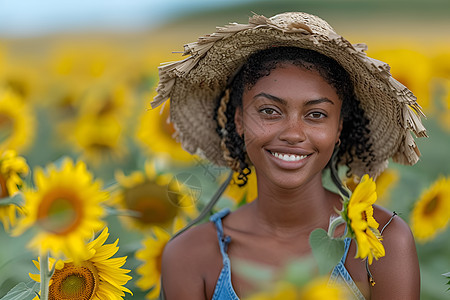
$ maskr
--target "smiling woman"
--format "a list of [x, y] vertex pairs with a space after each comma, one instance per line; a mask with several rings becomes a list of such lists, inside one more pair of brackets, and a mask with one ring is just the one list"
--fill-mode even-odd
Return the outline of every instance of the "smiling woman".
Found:
[[[170, 241], [165, 248], [162, 259], [162, 292], [166, 299], [242, 299], [265, 289], [239, 270], [239, 262], [245, 261], [267, 268], [278, 275], [292, 259], [307, 259], [312, 252], [316, 257], [314, 238], [322, 234], [333, 244], [338, 259], [327, 271], [318, 263], [319, 272], [326, 271], [330, 284], [348, 292], [353, 299], [418, 299], [420, 278], [417, 256], [411, 232], [405, 222], [385, 209], [372, 205], [376, 199], [375, 186], [369, 175], [376, 178], [386, 167], [389, 159], [409, 165], [416, 163], [420, 155], [410, 132], [414, 131], [417, 136], [427, 136], [418, 116], [421, 112], [411, 92], [391, 76], [387, 65], [366, 56], [363, 45], [352, 45], [337, 33], [323, 19], [304, 13], [284, 13], [270, 18], [254, 15], [247, 24], [232, 24], [185, 46], [185, 54], [191, 54], [187, 59], [160, 67], [158, 94], [152, 103], [153, 108], [170, 98], [170, 116], [184, 149], [203, 155], [216, 164], [226, 166], [239, 173], [240, 184], [245, 186], [251, 167], [256, 171], [257, 198], [232, 212], [224, 210], [211, 216], [210, 222], [191, 228]], [[339, 178], [339, 170], [364, 178], [351, 197]], [[325, 188], [322, 179], [326, 168], [330, 169], [331, 178], [341, 195]], [[343, 237], [336, 244], [334, 237]]]

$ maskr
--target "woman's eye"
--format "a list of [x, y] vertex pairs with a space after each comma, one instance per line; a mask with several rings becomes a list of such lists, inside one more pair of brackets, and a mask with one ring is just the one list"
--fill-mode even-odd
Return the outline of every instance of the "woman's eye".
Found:
[[324, 113], [320, 112], [313, 112], [309, 114], [310, 117], [314, 119], [320, 119], [326, 117], [326, 115]]
[[268, 115], [275, 115], [277, 113], [274, 109], [270, 108], [264, 108], [259, 111], [262, 113]]

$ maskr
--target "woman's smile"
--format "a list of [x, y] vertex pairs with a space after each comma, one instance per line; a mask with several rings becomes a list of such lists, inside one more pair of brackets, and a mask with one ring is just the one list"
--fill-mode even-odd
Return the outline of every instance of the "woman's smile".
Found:
[[285, 153], [273, 152], [269, 151], [270, 154], [281, 160], [289, 162], [297, 162], [307, 157], [307, 155], [301, 155]]

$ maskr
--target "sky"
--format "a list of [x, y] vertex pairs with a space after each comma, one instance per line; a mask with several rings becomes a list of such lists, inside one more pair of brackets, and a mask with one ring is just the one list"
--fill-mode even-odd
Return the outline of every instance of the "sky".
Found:
[[36, 36], [67, 31], [80, 31], [94, 29], [120, 31], [134, 30], [155, 25], [182, 14], [202, 9], [218, 8], [246, 2], [250, 2], [255, 0], [0, 0], [0, 37], [25, 37]]

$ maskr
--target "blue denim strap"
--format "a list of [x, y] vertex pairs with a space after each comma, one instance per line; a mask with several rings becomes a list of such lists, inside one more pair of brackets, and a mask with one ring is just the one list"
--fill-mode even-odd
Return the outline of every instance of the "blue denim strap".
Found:
[[224, 264], [229, 262], [229, 259], [227, 253], [228, 244], [230, 243], [231, 239], [229, 236], [225, 236], [223, 232], [222, 218], [229, 214], [231, 209], [225, 208], [210, 217], [210, 221], [214, 223], [216, 228], [219, 244]]
[[360, 291], [351, 277], [348, 271], [344, 265], [347, 257], [351, 242], [351, 238], [345, 238], [344, 243], [345, 243], [344, 254], [340, 261], [333, 270], [329, 280], [329, 285], [333, 285], [341, 283], [345, 283], [345, 284], [352, 293], [355, 299], [361, 300], [365, 300], [365, 298]]
[[216, 285], [212, 299], [215, 300], [240, 300], [235, 292], [231, 282], [231, 266], [229, 258], [227, 252], [228, 245], [232, 239], [228, 236], [225, 236], [223, 231], [222, 218], [229, 214], [230, 210], [226, 208], [216, 213], [210, 217], [210, 221], [214, 223], [216, 228], [219, 244], [219, 245], [223, 260], [223, 267], [220, 274], [218, 279]]

